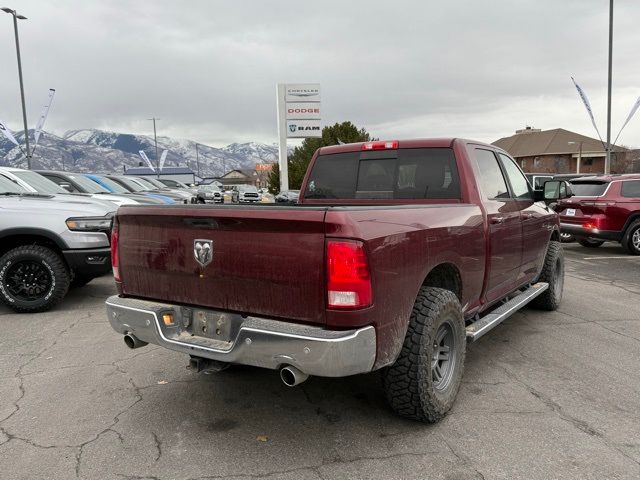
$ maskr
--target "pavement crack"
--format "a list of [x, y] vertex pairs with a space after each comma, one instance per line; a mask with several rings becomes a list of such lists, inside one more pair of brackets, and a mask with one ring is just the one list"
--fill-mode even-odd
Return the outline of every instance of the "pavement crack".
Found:
[[484, 474], [481, 473], [471, 462], [470, 458], [454, 449], [452, 445], [448, 442], [444, 435], [440, 435], [441, 438], [444, 444], [445, 444], [452, 454], [455, 457], [465, 466], [472, 469], [476, 474], [479, 479], [485, 480]]
[[155, 447], [157, 451], [157, 454], [154, 460], [155, 462], [159, 461], [162, 455], [162, 443], [155, 432], [151, 432], [152, 435], [154, 440]]
[[520, 379], [512, 372], [507, 368], [502, 365], [498, 365], [508, 376], [516, 381], [529, 391], [531, 395], [537, 398], [562, 420], [568, 423], [580, 431], [592, 437], [599, 439], [607, 447], [616, 451], [624, 457], [639, 466], [640, 462], [620, 448], [616, 443], [610, 440], [601, 432], [584, 420], [572, 416], [566, 412], [561, 405], [537, 390]]

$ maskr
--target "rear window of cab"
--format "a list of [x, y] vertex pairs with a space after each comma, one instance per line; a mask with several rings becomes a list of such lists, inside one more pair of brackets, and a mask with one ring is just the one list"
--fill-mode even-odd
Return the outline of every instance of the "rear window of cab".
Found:
[[419, 148], [376, 151], [361, 151], [318, 156], [310, 173], [305, 194], [305, 199], [459, 199], [461, 195], [459, 176], [453, 151], [449, 148]]

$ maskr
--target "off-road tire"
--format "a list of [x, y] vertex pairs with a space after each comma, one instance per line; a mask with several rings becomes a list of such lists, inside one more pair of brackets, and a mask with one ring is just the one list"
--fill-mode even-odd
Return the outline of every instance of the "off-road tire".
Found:
[[[35, 245], [26, 245], [13, 248], [0, 257], [0, 300], [16, 312], [39, 312], [49, 310], [63, 299], [69, 289], [70, 281], [70, 273], [64, 261], [60, 255], [51, 249], [43, 246]], [[13, 266], [20, 262], [29, 262], [44, 267], [46, 274], [50, 279], [48, 286], [42, 295], [37, 298], [28, 300], [20, 298], [12, 294], [8, 288], [9, 277]]]
[[597, 248], [603, 245], [604, 241], [599, 240], [587, 239], [579, 239], [578, 241], [581, 246], [588, 248]]
[[[459, 388], [463, 373], [466, 348], [466, 338], [465, 325], [459, 300], [453, 292], [435, 287], [421, 287], [410, 317], [408, 328], [402, 349], [394, 364], [382, 370], [382, 381], [389, 405], [399, 416], [433, 424], [443, 418], [453, 405]], [[433, 355], [436, 350], [434, 343], [441, 328], [450, 328], [455, 347], [451, 348], [453, 362], [450, 368], [448, 383], [441, 389], [437, 388], [434, 380]]]
[[633, 255], [640, 255], [640, 244], [636, 244], [636, 242], [640, 241], [640, 220], [636, 220], [628, 227], [623, 238], [621, 242], [622, 246], [626, 253]]
[[564, 280], [564, 256], [563, 249], [560, 242], [556, 241], [551, 241], [548, 247], [542, 271], [538, 280], [540, 282], [545, 282], [549, 284], [548, 289], [533, 300], [530, 304], [531, 307], [551, 311], [556, 310], [559, 306], [562, 299]]

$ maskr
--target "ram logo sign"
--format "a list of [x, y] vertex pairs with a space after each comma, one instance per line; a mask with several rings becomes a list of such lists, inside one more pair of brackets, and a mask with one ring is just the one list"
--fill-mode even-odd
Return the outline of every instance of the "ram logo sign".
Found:
[[211, 263], [213, 256], [213, 241], [206, 239], [195, 239], [194, 244], [193, 251], [196, 262], [203, 267]]

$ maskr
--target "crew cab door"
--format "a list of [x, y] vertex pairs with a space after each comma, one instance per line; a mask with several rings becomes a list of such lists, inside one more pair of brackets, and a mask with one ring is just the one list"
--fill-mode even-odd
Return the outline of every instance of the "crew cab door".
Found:
[[512, 197], [504, 173], [494, 152], [488, 149], [476, 148], [475, 152], [480, 178], [479, 186], [482, 191], [483, 204], [487, 215], [488, 233], [487, 271], [485, 279], [485, 299], [487, 303], [501, 298], [516, 287], [522, 261], [522, 241], [523, 237], [520, 206]]
[[531, 188], [524, 175], [513, 159], [502, 153], [498, 153], [498, 157], [509, 184], [512, 198], [520, 213], [522, 226], [522, 256], [521, 265], [517, 280], [518, 285], [534, 280], [541, 270], [550, 234], [551, 219], [555, 215], [545, 206], [534, 202], [533, 195]]

